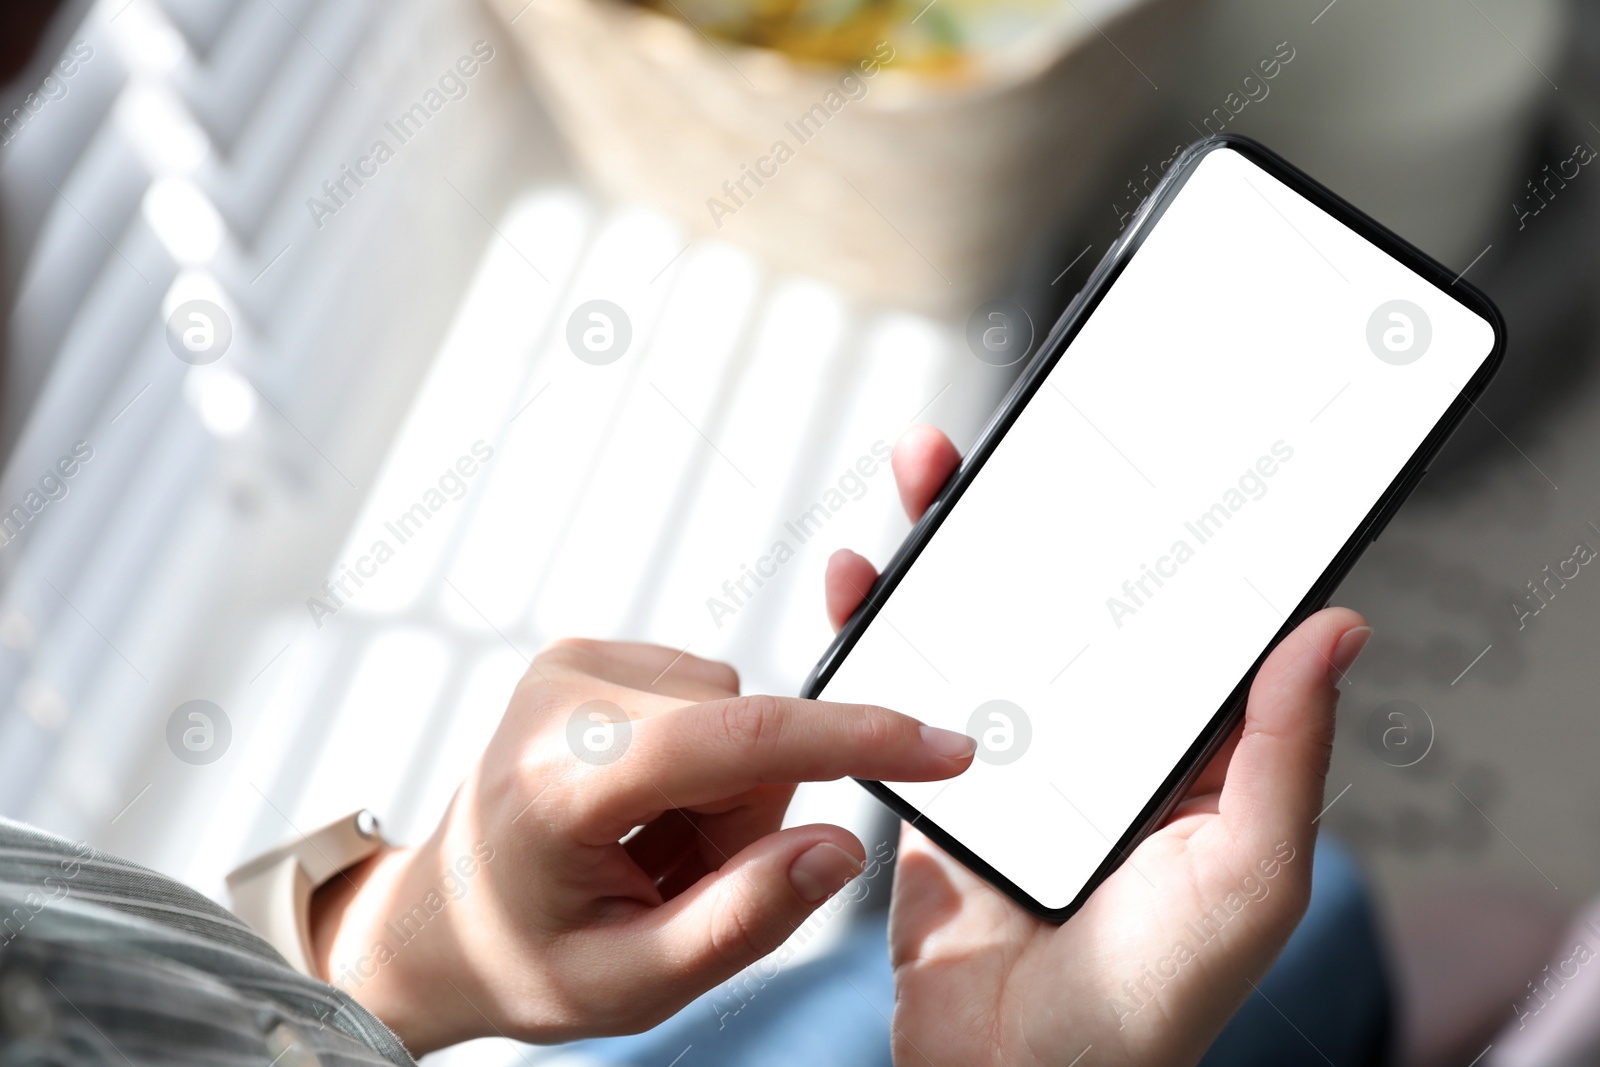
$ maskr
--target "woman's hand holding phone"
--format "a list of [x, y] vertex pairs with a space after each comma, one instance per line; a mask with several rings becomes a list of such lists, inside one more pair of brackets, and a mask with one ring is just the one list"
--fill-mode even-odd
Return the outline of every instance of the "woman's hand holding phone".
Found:
[[[1305, 911], [1310, 894], [1312, 854], [1331, 749], [1338, 682], [1371, 635], [1362, 618], [1348, 609], [1329, 608], [1308, 619], [1270, 654], [1253, 683], [1243, 721], [1163, 827], [1143, 841], [1068, 923], [1060, 927], [1039, 921], [992, 889], [910, 827], [903, 828], [890, 922], [890, 946], [897, 991], [893, 1036], [897, 1065], [1069, 1065], [1092, 1044], [1094, 1064], [1172, 1065], [1196, 1062], [1271, 965]], [[894, 450], [893, 467], [905, 510], [915, 521], [956, 468], [960, 458], [950, 441], [935, 429], [920, 426], [907, 433]], [[825, 585], [829, 614], [836, 628], [850, 617], [877, 576], [871, 563], [844, 549], [829, 561]], [[1039, 847], [1051, 847], [1045, 830]]]
[[[905, 781], [951, 778], [971, 765], [971, 740], [880, 708], [739, 695], [732, 668], [654, 645], [563, 641], [536, 656], [489, 747], [431, 839], [417, 848], [389, 849], [319, 892], [312, 919], [318, 966], [389, 1022], [416, 1052], [492, 1033], [543, 1042], [645, 1029], [778, 946], [809, 913], [858, 871], [865, 849], [844, 829], [824, 825], [779, 829], [795, 782], [848, 776]], [[1070, 1064], [1091, 1043], [1096, 1063], [1169, 1064], [1196, 1061], [1286, 941], [1308, 902], [1312, 845], [1333, 728], [1334, 685], [1369, 633], [1355, 613], [1333, 608], [1310, 619], [1271, 655], [1255, 681], [1245, 722], [1170, 819], [1061, 928], [1035, 920], [910, 829], [904, 830], [889, 933], [897, 987], [893, 1050], [897, 1064]], [[908, 513], [919, 515], [959, 462], [954, 447], [937, 431], [920, 427], [897, 446], [893, 466]], [[876, 576], [867, 560], [843, 551], [829, 562], [826, 599], [836, 626], [853, 611]], [[626, 710], [627, 726], [606, 721], [605, 708]], [[591, 730], [617, 748], [587, 746]]]

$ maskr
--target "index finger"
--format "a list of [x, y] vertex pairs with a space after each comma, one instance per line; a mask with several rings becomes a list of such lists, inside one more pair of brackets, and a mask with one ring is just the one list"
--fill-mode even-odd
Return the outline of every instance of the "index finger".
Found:
[[910, 717], [880, 707], [767, 696], [749, 696], [686, 706], [636, 721], [629, 753], [592, 782], [577, 810], [579, 821], [593, 828], [598, 840], [611, 841], [662, 810], [693, 807], [738, 795], [764, 784], [835, 780], [846, 776], [897, 781], [928, 781], [952, 777], [968, 768], [977, 744], [966, 735], [925, 725]]

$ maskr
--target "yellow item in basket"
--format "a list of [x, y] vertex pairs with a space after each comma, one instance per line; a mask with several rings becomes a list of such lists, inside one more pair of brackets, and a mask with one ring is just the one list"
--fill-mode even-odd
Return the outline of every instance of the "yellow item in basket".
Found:
[[895, 68], [958, 75], [971, 64], [977, 53], [1006, 45], [1060, 15], [1063, 0], [635, 0], [666, 15], [682, 19], [707, 35], [743, 44], [775, 50], [801, 61], [843, 67], [867, 59], [882, 41], [892, 43], [896, 53]]

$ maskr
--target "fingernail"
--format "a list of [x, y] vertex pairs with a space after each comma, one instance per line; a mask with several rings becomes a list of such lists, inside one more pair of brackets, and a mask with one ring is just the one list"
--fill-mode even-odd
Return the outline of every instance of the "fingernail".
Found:
[[798, 856], [790, 868], [789, 875], [794, 890], [806, 903], [818, 903], [835, 894], [862, 871], [863, 865], [853, 856], [831, 843], [820, 843]]
[[951, 759], [963, 759], [971, 756], [975, 753], [977, 745], [975, 740], [961, 733], [923, 724], [920, 728], [921, 735], [925, 745], [939, 755]]
[[1360, 626], [1346, 631], [1338, 641], [1332, 654], [1329, 675], [1330, 684], [1337, 687], [1350, 669], [1372, 635], [1372, 628], [1368, 626]]

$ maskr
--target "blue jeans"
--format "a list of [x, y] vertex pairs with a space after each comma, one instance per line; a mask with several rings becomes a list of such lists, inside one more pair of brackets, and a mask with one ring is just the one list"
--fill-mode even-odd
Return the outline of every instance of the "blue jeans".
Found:
[[[856, 920], [843, 943], [824, 957], [801, 966], [780, 970], [772, 979], [741, 982], [739, 994], [725, 987], [699, 998], [672, 1019], [641, 1035], [582, 1042], [568, 1047], [583, 1063], [648, 1067], [689, 1067], [890, 1067], [888, 1022], [893, 1010], [893, 986], [885, 944], [885, 915], [878, 913]], [[1391, 990], [1372, 906], [1359, 870], [1346, 849], [1324, 836], [1316, 848], [1310, 909], [1272, 970], [1225, 1028], [1202, 1061], [1202, 1067], [1275, 1067], [1285, 1063], [1330, 1063], [1337, 1067], [1386, 1064], [1393, 1034]]]

